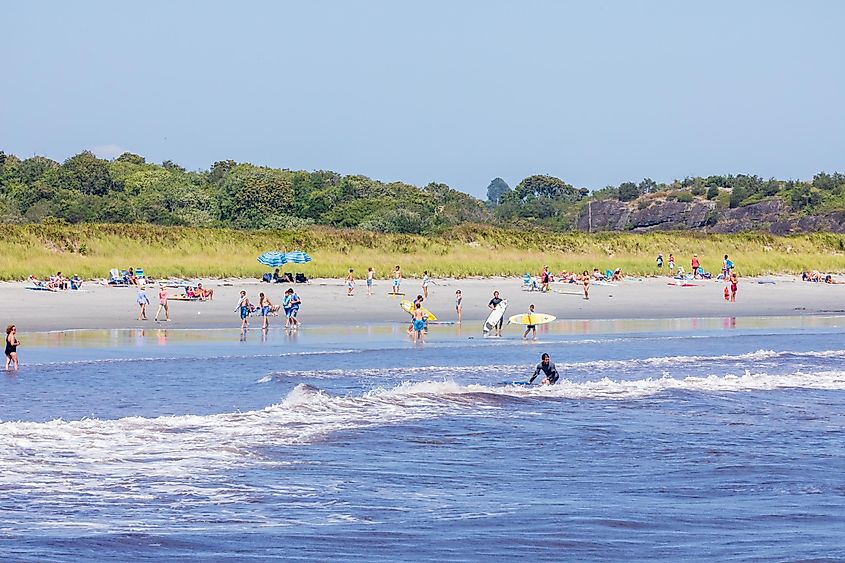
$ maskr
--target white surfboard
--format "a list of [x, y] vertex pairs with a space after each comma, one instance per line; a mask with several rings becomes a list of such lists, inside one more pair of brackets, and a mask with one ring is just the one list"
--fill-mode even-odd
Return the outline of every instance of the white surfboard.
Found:
[[504, 300], [496, 306], [487, 317], [483, 327], [483, 332], [485, 335], [494, 329], [500, 320], [504, 316], [507, 306], [507, 300]]

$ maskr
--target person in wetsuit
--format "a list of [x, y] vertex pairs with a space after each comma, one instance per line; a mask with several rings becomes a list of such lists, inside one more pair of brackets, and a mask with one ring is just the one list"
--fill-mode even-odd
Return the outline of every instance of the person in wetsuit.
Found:
[[544, 353], [541, 357], [541, 363], [537, 365], [533, 374], [529, 380], [529, 384], [531, 384], [542, 370], [545, 376], [541, 383], [544, 385], [556, 384], [559, 379], [559, 375], [556, 369], [555, 364], [551, 362], [548, 354]]

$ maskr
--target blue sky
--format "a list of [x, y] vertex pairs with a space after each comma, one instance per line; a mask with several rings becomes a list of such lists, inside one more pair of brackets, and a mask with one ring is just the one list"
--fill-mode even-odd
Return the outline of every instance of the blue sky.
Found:
[[436, 180], [481, 197], [491, 179], [500, 175], [512, 186], [529, 174], [547, 173], [591, 189], [648, 176], [662, 182], [688, 175], [747, 173], [784, 178], [807, 178], [819, 170], [845, 170], [845, 46], [841, 34], [845, 1], [763, 1], [398, 2], [394, 1], [328, 2], [5, 2], [0, 48], [4, 54], [0, 88], [0, 149], [25, 157], [36, 153], [60, 160], [87, 148], [111, 158], [126, 149], [158, 163], [168, 158], [190, 169], [208, 168], [214, 161], [226, 158], [291, 169], [325, 169], [421, 184]]

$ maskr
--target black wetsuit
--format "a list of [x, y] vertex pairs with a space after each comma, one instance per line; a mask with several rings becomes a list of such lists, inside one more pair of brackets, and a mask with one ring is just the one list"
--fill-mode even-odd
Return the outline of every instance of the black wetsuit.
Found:
[[[504, 300], [498, 297], [493, 297], [490, 301], [488, 305], [493, 311], [496, 307]], [[499, 320], [495, 326], [497, 328], [500, 330], [503, 328], [504, 314]]]
[[542, 363], [538, 364], [533, 375], [532, 375], [528, 383], [533, 383], [534, 380], [539, 374], [542, 371], [548, 379], [550, 384], [555, 384], [559, 379], [559, 375], [553, 362], [550, 362], [546, 365]]

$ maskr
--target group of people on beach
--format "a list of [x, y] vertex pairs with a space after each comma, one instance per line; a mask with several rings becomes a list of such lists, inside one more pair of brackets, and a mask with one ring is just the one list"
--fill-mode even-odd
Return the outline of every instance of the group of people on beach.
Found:
[[75, 274], [69, 278], [65, 278], [60, 270], [54, 275], [52, 275], [45, 279], [40, 279], [33, 274], [29, 276], [29, 281], [37, 288], [46, 289], [51, 291], [68, 290], [70, 289], [77, 290], [82, 287], [83, 281], [79, 276]]
[[299, 327], [298, 313], [302, 302], [300, 297], [293, 288], [289, 288], [283, 293], [282, 304], [278, 306], [273, 304], [269, 298], [264, 292], [259, 292], [258, 304], [252, 304], [249, 299], [245, 290], [240, 290], [240, 296], [235, 311], [239, 313], [241, 321], [241, 328], [244, 332], [249, 327], [249, 317], [253, 314], [260, 314], [262, 318], [262, 330], [267, 330], [269, 326], [269, 317], [278, 316], [280, 309], [284, 311], [285, 317], [285, 323], [284, 328], [294, 330]]

